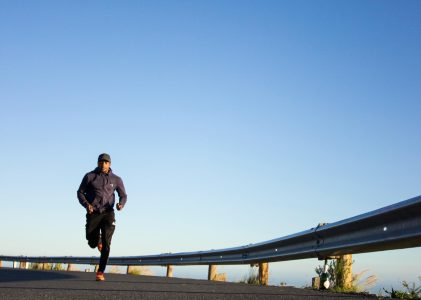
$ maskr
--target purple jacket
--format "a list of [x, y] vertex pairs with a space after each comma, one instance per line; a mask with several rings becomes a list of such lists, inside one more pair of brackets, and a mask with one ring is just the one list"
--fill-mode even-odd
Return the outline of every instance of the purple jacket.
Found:
[[103, 173], [98, 167], [96, 169], [86, 174], [83, 179], [77, 192], [77, 196], [81, 205], [87, 208], [88, 204], [91, 204], [94, 208], [94, 212], [101, 212], [113, 210], [115, 202], [115, 191], [117, 191], [119, 198], [119, 203], [123, 206], [126, 204], [127, 196], [123, 182], [121, 178], [113, 173], [111, 169], [108, 174]]

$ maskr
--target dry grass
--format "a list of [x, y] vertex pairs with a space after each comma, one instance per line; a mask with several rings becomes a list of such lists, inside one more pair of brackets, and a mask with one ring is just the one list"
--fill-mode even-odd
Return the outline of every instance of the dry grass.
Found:
[[116, 274], [120, 274], [121, 272], [118, 266], [112, 266], [110, 270], [109, 269], [109, 273]]
[[375, 275], [371, 275], [367, 277], [363, 278], [363, 277], [369, 270], [367, 269], [355, 274], [353, 274], [351, 287], [347, 288], [336, 286], [331, 289], [337, 292], [354, 292], [356, 293], [367, 292], [368, 289], [374, 286], [377, 282], [377, 278]]
[[375, 275], [371, 275], [365, 278], [363, 278], [364, 274], [368, 272], [370, 270], [366, 269], [357, 274], [353, 274], [353, 280], [352, 284], [356, 289], [357, 292], [362, 292], [366, 291], [372, 287], [377, 283], [377, 278]]
[[141, 266], [132, 266], [129, 271], [128, 274], [135, 275], [152, 276], [154, 275], [152, 271], [149, 269], [145, 267]]
[[243, 283], [244, 283], [256, 285], [260, 285], [259, 275], [257, 270], [255, 268], [251, 268], [248, 275], [245, 276], [238, 282]]

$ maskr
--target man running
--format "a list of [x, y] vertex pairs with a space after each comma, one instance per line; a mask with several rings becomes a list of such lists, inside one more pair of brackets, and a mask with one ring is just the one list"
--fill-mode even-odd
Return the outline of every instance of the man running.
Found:
[[111, 241], [115, 228], [115, 216], [114, 212], [115, 196], [115, 190], [119, 197], [119, 201], [115, 207], [120, 211], [125, 205], [127, 200], [127, 196], [122, 179], [113, 173], [110, 167], [111, 163], [110, 155], [104, 153], [99, 155], [98, 160], [97, 168], [85, 175], [77, 192], [77, 196], [81, 205], [87, 210], [86, 219], [86, 238], [91, 248], [98, 248], [101, 253], [99, 267], [96, 276], [96, 281], [105, 281], [104, 272], [109, 258]]

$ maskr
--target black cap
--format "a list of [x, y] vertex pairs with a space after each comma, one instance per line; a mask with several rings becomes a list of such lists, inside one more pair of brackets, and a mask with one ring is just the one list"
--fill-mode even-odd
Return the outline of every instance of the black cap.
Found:
[[100, 154], [98, 157], [98, 162], [103, 160], [106, 161], [110, 162], [111, 164], [111, 158], [109, 154], [103, 153], [104, 154]]

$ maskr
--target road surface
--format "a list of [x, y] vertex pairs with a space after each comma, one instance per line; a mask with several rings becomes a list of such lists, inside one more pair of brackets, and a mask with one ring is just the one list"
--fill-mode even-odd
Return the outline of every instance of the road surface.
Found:
[[330, 292], [314, 291], [310, 289], [302, 289], [291, 287], [261, 286], [249, 285], [241, 283], [229, 283], [200, 280], [146, 276], [141, 276], [118, 274], [106, 274], [106, 282], [95, 282], [95, 273], [56, 271], [43, 271], [0, 268], [0, 300], [6, 300], [23, 299], [27, 300], [88, 299], [106, 300], [111, 299], [200, 299], [213, 299], [243, 300], [254, 299], [258, 300], [265, 299], [303, 299], [307, 300], [320, 299], [376, 299], [368, 296], [339, 294]]

